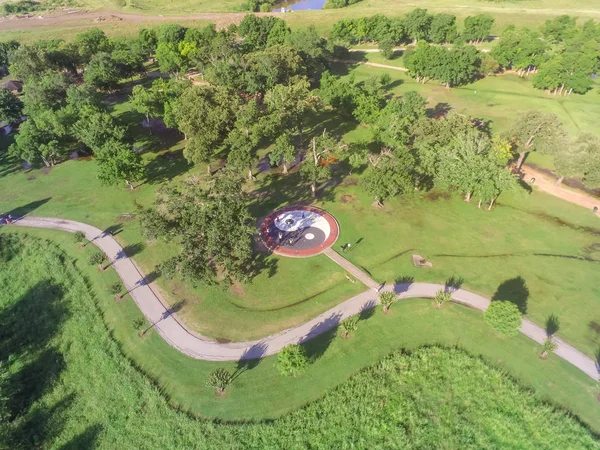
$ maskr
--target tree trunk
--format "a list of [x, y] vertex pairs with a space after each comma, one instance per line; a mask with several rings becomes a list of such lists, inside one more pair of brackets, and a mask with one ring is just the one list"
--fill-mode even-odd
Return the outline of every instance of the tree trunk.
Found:
[[465, 200], [466, 202], [470, 202], [471, 200], [472, 193], [471, 192], [467, 192], [465, 195]]
[[211, 168], [210, 163], [207, 163], [207, 175], [210, 176], [211, 176]]
[[490, 202], [490, 203], [487, 210], [490, 211], [492, 208], [494, 204], [496, 199], [494, 197]]
[[134, 190], [134, 186], [132, 184], [129, 180], [125, 180], [126, 185], [130, 188], [131, 192], [132, 191]]
[[481, 209], [481, 205], [482, 203], [481, 198], [478, 203], [478, 208]]
[[516, 167], [518, 171], [519, 170], [520, 170], [522, 166], [527, 153], [528, 152], [520, 152]]
[[48, 160], [42, 156], [41, 157], [46, 167], [50, 167], [50, 164]]
[[311, 189], [312, 197], [315, 198], [316, 196], [316, 183], [314, 182], [312, 183], [311, 184]]
[[289, 163], [285, 162], [283, 164], [283, 174], [286, 175], [288, 174], [288, 164]]
[[252, 170], [251, 166], [250, 168], [249, 166], [248, 172], [248, 176], [249, 180], [253, 180], [256, 178], [253, 175]]
[[563, 181], [565, 177], [563, 176], [562, 176], [558, 178], [556, 182], [556, 185], [561, 185], [561, 184]]
[[151, 134], [152, 134], [152, 130], [151, 125], [148, 114], [146, 114], [146, 118], [148, 126], [149, 132]]

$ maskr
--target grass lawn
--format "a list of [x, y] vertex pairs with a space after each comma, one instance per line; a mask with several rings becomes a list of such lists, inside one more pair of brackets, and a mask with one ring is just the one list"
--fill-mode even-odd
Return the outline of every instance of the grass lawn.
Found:
[[[357, 380], [352, 375], [398, 348], [416, 350], [426, 343], [461, 347], [507, 373], [542, 398], [569, 409], [596, 430], [600, 430], [600, 404], [595, 398], [599, 391], [595, 382], [567, 363], [552, 355], [546, 360], [539, 360], [540, 346], [523, 336], [508, 338], [495, 335], [483, 321], [481, 313], [452, 303], [436, 310], [428, 300], [410, 299], [394, 305], [386, 317], [379, 310], [359, 323], [359, 330], [346, 341], [329, 332], [307, 344], [307, 353], [315, 360], [301, 377], [281, 377], [273, 367], [274, 356], [242, 368], [226, 396], [217, 398], [204, 384], [207, 374], [217, 366], [236, 371], [237, 363], [212, 363], [190, 359], [169, 347], [154, 331], [141, 338], [131, 323], [142, 316], [129, 296], [116, 303], [106, 288], [118, 279], [114, 271], [99, 272], [85, 262], [93, 248], [76, 245], [70, 234], [49, 230], [31, 230], [1, 227], [0, 237], [18, 236], [17, 253], [3, 251], [1, 256], [12, 255], [0, 275], [4, 288], [0, 293], [0, 316], [3, 330], [19, 329], [18, 339], [2, 340], [2, 360], [10, 353], [14, 355], [7, 367], [11, 380], [28, 379], [24, 402], [11, 404], [21, 415], [16, 428], [25, 438], [55, 443], [56, 448], [75, 437], [82, 441], [90, 434], [107, 448], [125, 444], [132, 447], [177, 448], [199, 445], [206, 448], [229, 446], [231, 435], [248, 446], [259, 432], [270, 440], [293, 428], [289, 421], [307, 421], [302, 425], [303, 435], [319, 436], [329, 429], [342, 436], [349, 432], [339, 421], [345, 408], [353, 409], [356, 401], [369, 411], [365, 419], [383, 404], [373, 392], [361, 400], [351, 396], [342, 401], [335, 398], [360, 383], [390, 394], [389, 399], [411, 398], [407, 411], [414, 407], [419, 429], [432, 421], [444, 429], [453, 422], [450, 417], [464, 417], [459, 422], [496, 417], [492, 411], [507, 410], [522, 422], [529, 413], [513, 404], [492, 408], [475, 400], [492, 395], [497, 406], [513, 396], [503, 392], [504, 383], [482, 366], [461, 367], [462, 373], [444, 378], [439, 375], [453, 373], [446, 364], [459, 364], [460, 359], [438, 355], [413, 373], [432, 375], [425, 384], [410, 378], [387, 383], [384, 390], [372, 372]], [[195, 414], [227, 420], [274, 418], [328, 394], [308, 408], [257, 430], [255, 425], [240, 428], [196, 421], [169, 408], [158, 392], [167, 396], [172, 403]], [[443, 411], [456, 401], [462, 410], [468, 401], [469, 418], [453, 414], [440, 421], [430, 411]], [[155, 382], [151, 384], [122, 357], [120, 349]], [[49, 351], [60, 364], [50, 368], [42, 357]], [[404, 365], [397, 373], [408, 377], [412, 372]], [[545, 406], [537, 405], [537, 415], [546, 414]], [[539, 438], [540, 433], [532, 433], [524, 442]], [[308, 419], [317, 413], [319, 426]], [[269, 441], [255, 445], [264, 449]], [[37, 311], [29, 321], [28, 311]], [[522, 391], [517, 397], [531, 398]], [[499, 424], [511, 419], [498, 417]], [[101, 315], [110, 332], [104, 330]], [[362, 438], [371, 434], [362, 429]], [[46, 436], [42, 428], [54, 432]], [[378, 417], [378, 423], [388, 423]]]
[[[534, 89], [529, 81], [512, 74], [488, 77], [465, 86], [447, 89], [434, 81], [423, 84], [418, 83], [407, 74], [396, 70], [378, 68], [361, 65], [353, 67], [339, 65], [337, 69], [337, 73], [344, 74], [349, 73], [354, 75], [357, 81], [385, 73], [390, 75], [394, 84], [393, 93], [398, 95], [413, 90], [426, 97], [431, 107], [441, 104], [446, 105], [460, 113], [485, 120], [489, 120], [492, 130], [501, 131], [510, 127], [521, 113], [534, 109], [556, 114], [570, 133], [576, 135], [584, 132], [599, 133], [595, 117], [600, 116], [600, 91], [596, 87], [584, 95], [573, 95], [569, 98], [559, 98], [546, 95], [544, 91]], [[377, 53], [363, 54], [366, 60], [389, 65], [401, 65], [401, 57], [388, 61]]]

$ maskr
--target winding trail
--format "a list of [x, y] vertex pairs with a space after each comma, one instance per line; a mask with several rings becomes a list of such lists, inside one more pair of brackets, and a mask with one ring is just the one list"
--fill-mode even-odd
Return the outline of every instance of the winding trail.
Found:
[[[184, 354], [196, 359], [215, 361], [227, 361], [258, 358], [276, 353], [286, 345], [304, 342], [336, 326], [341, 320], [376, 306], [378, 302], [378, 294], [376, 289], [370, 289], [343, 302], [302, 325], [268, 336], [260, 340], [234, 343], [220, 343], [192, 332], [179, 322], [174, 311], [170, 310], [166, 302], [151, 287], [132, 259], [127, 256], [123, 249], [111, 235], [95, 227], [75, 221], [53, 218], [26, 216], [15, 221], [14, 225], [23, 227], [46, 228], [72, 232], [80, 231], [85, 233], [87, 239], [105, 253], [133, 299], [152, 326], [167, 343]], [[555, 352], [558, 356], [572, 364], [594, 379], [598, 379], [599, 368], [596, 362], [575, 348], [560, 339], [555, 338], [557, 345]], [[444, 285], [425, 283], [398, 283], [393, 285], [381, 287], [385, 290], [395, 290], [399, 299], [410, 298], [432, 298], [440, 289], [445, 289]], [[490, 300], [462, 289], [451, 290], [452, 301], [483, 311], [489, 306]], [[546, 339], [546, 331], [525, 318], [519, 331], [540, 344]], [[328, 256], [338, 263], [346, 270], [361, 271], [337, 254]], [[363, 272], [360, 279], [371, 287], [378, 286], [376, 282]]]

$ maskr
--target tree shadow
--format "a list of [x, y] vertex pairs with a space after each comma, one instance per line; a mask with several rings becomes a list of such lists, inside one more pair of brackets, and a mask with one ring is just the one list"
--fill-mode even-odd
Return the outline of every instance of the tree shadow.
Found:
[[253, 277], [263, 272], [266, 272], [268, 278], [271, 278], [277, 274], [278, 268], [278, 259], [267, 253], [257, 253], [254, 259], [252, 272]]
[[557, 333], [560, 328], [560, 323], [558, 318], [555, 314], [551, 314], [546, 320], [545, 326], [545, 330], [548, 337], [552, 336]]
[[123, 225], [121, 224], [115, 224], [108, 227], [101, 233], [101, 237], [114, 236], [120, 233], [123, 229]]
[[426, 111], [426, 116], [430, 118], [438, 119], [447, 115], [448, 113], [452, 108], [448, 103], [438, 103], [432, 108], [427, 108]]
[[251, 370], [257, 367], [262, 361], [266, 353], [268, 346], [266, 343], [261, 341], [252, 345], [251, 347], [246, 348], [237, 363], [236, 371], [233, 373], [232, 379], [236, 378], [246, 371]]
[[68, 442], [60, 447], [59, 450], [78, 450], [83, 449], [90, 450], [96, 448], [96, 442], [100, 433], [102, 432], [104, 426], [97, 424], [87, 428], [85, 431], [76, 436]]
[[534, 191], [533, 190], [532, 186], [523, 179], [524, 178], [518, 177], [517, 180], [518, 185], [522, 188], [529, 194], [530, 194]]
[[375, 308], [377, 305], [376, 301], [372, 300], [370, 300], [361, 307], [359, 314], [359, 321], [365, 321], [372, 317], [375, 313]]
[[187, 160], [183, 156], [183, 150], [175, 150], [162, 153], [158, 155], [147, 164], [146, 167], [147, 172], [146, 183], [153, 184], [161, 183], [166, 180], [170, 180], [189, 171], [193, 166], [189, 164]]
[[414, 277], [410, 276], [398, 276], [394, 281], [394, 292], [398, 295], [408, 291], [410, 287], [414, 282]]
[[140, 243], [126, 245], [119, 253], [118, 258], [119, 259], [127, 257], [132, 257], [136, 255], [145, 249], [145, 244], [142, 242], [138, 242]]
[[145, 334], [153, 328], [162, 321], [167, 319], [182, 310], [187, 304], [187, 300], [185, 299], [176, 302], [163, 312], [159, 320], [153, 323], [147, 328], [141, 334]]
[[301, 341], [305, 346], [307, 356], [310, 361], [314, 362], [322, 357], [334, 339], [337, 333], [337, 329], [342, 317], [341, 313], [332, 313], [330, 316], [313, 326], [311, 329]]
[[16, 218], [17, 219], [29, 214], [40, 207], [48, 202], [52, 198], [51, 197], [31, 202], [25, 205], [16, 208], [5, 213]]
[[444, 287], [444, 291], [447, 293], [452, 293], [460, 289], [464, 282], [464, 279], [461, 277], [457, 277], [453, 275], [448, 279], [445, 282]]
[[529, 289], [527, 288], [526, 281], [520, 276], [505, 281], [500, 284], [496, 292], [492, 297], [492, 301], [504, 300], [509, 301], [516, 305], [522, 314], [526, 314], [527, 310], [527, 303], [529, 295]]

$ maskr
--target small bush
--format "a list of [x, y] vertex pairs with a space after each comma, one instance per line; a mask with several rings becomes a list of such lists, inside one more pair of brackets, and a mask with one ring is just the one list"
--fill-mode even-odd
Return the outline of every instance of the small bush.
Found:
[[83, 243], [85, 240], [85, 235], [83, 232], [79, 231], [76, 231], [73, 236], [76, 243]]
[[137, 318], [132, 321], [133, 328], [136, 330], [140, 330], [144, 325], [145, 321], [143, 318]]
[[90, 265], [102, 265], [105, 260], [106, 260], [106, 256], [104, 253], [100, 252], [95, 252], [89, 256], [88, 261]]
[[397, 299], [395, 292], [390, 291], [386, 291], [381, 293], [380, 292], [379, 299], [382, 306], [382, 310], [384, 313], [388, 313], [387, 312], [391, 306]]
[[278, 354], [275, 366], [282, 376], [286, 376], [290, 375], [295, 376], [303, 371], [309, 363], [304, 348], [300, 345], [293, 344], [284, 347]]
[[225, 389], [232, 381], [232, 376], [230, 372], [222, 368], [218, 368], [209, 374], [206, 382], [206, 386], [216, 389], [217, 393], [222, 393]]
[[3, 7], [5, 14], [16, 14], [29, 13], [37, 11], [43, 9], [41, 5], [37, 2], [32, 1], [28, 0], [21, 0], [21, 1], [10, 3], [4, 3]]
[[483, 315], [485, 320], [495, 331], [501, 334], [508, 335], [516, 335], [521, 324], [521, 314], [517, 306], [508, 301], [493, 301]]
[[394, 44], [395, 44], [393, 40], [388, 38], [386, 38], [379, 41], [378, 47], [380, 51], [384, 58], [389, 60], [393, 58], [394, 54]]
[[556, 343], [551, 336], [550, 336], [545, 339], [545, 340], [542, 345], [542, 355], [541, 353], [542, 358], [546, 358], [548, 354], [548, 353], [552, 352], [557, 348], [557, 344]]
[[444, 304], [450, 301], [451, 301], [451, 295], [450, 293], [443, 290], [439, 290], [436, 294], [434, 298], [434, 303], [437, 308], [441, 308]]
[[342, 332], [342, 336], [343, 338], [347, 338], [349, 334], [357, 330], [358, 325], [359, 317], [358, 315], [354, 315], [344, 320], [340, 323], [340, 329]]
[[108, 289], [109, 293], [116, 296], [121, 297], [120, 294], [122, 289], [122, 285], [120, 282], [116, 282], [112, 284], [108, 287]]

